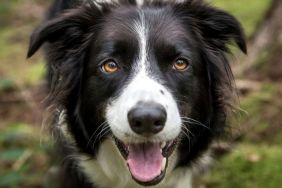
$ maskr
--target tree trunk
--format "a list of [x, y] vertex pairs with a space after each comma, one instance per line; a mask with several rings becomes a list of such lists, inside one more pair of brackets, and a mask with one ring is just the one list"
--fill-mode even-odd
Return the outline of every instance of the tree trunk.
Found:
[[263, 51], [269, 49], [272, 45], [282, 43], [282, 0], [273, 0], [269, 10], [268, 10], [264, 19], [258, 27], [256, 31], [252, 37], [251, 38], [248, 44], [248, 53], [247, 58], [243, 59], [244, 63], [239, 65], [238, 67], [235, 67], [235, 74], [239, 75], [245, 72], [245, 70], [250, 69], [254, 64], [257, 59]]

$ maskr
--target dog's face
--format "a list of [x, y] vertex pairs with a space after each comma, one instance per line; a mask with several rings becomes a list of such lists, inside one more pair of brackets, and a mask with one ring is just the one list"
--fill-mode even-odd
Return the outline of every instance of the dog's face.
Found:
[[101, 100], [105, 101], [101, 112], [115, 139], [120, 150], [123, 155], [134, 178], [138, 181], [144, 183], [154, 182], [160, 180], [166, 166], [166, 158], [170, 156], [180, 135], [182, 123], [179, 106], [178, 100], [182, 100], [181, 95], [189, 96], [192, 90], [196, 91], [198, 87], [187, 87], [197, 85], [193, 70], [192, 62], [198, 63], [197, 54], [189, 49], [195, 49], [193, 39], [168, 8], [157, 11], [150, 9], [139, 10], [135, 7], [123, 7], [117, 9], [106, 17], [101, 30], [97, 36], [97, 41], [92, 43], [86, 68], [82, 100], [82, 117], [87, 120], [86, 124], [95, 124], [89, 113], [93, 113]]
[[224, 98], [231, 88], [229, 67], [224, 54], [226, 50], [226, 44], [230, 39], [234, 39], [241, 49], [245, 52], [245, 45], [242, 32], [236, 20], [226, 13], [209, 7], [203, 4], [189, 1], [182, 3], [150, 3], [140, 7], [129, 3], [117, 5], [85, 6], [48, 22], [41, 27], [34, 33], [29, 54], [33, 54], [43, 42], [48, 41], [52, 47], [48, 52], [51, 67], [58, 66], [58, 71], [51, 72], [51, 77], [59, 77], [57, 85], [52, 87], [61, 98], [56, 102], [66, 110], [69, 129], [81, 151], [93, 155], [99, 154], [99, 143], [105, 138], [111, 138], [116, 145], [134, 180], [143, 185], [152, 185], [158, 183], [164, 178], [169, 156], [175, 151], [178, 157], [177, 166], [188, 165], [204, 151], [214, 137], [219, 136], [224, 129], [226, 114], [226, 102]]

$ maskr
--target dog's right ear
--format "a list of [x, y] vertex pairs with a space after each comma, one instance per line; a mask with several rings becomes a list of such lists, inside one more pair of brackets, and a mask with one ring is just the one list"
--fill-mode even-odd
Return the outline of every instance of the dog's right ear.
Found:
[[58, 38], [59, 38], [63, 30], [65, 30], [69, 27], [71, 27], [70, 24], [67, 24], [67, 20], [63, 17], [59, 17], [59, 18], [52, 20], [48, 21], [37, 28], [35, 30], [32, 34], [30, 38], [29, 50], [28, 51], [27, 56], [28, 58], [32, 56], [41, 46], [44, 42], [48, 42], [55, 41], [57, 37]]
[[31, 57], [42, 45], [43, 43], [48, 42], [55, 42], [59, 40], [68, 32], [72, 35], [72, 39], [82, 35], [89, 31], [90, 28], [95, 24], [95, 20], [97, 20], [97, 17], [101, 15], [101, 11], [93, 5], [88, 6], [84, 6], [73, 10], [70, 10], [66, 13], [65, 13], [58, 17], [48, 21], [39, 26], [32, 34], [30, 38], [29, 51], [28, 49], [27, 58]]

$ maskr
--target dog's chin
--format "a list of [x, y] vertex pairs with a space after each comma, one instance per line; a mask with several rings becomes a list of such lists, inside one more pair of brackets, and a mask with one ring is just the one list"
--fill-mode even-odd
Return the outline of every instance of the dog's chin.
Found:
[[156, 143], [151, 142], [141, 143], [125, 143], [114, 136], [115, 143], [119, 151], [123, 157], [127, 165], [133, 179], [139, 184], [145, 186], [150, 186], [155, 185], [161, 182], [164, 178], [166, 173], [166, 169], [168, 165], [168, 159], [171, 155], [175, 149], [177, 145], [177, 139], [168, 142]]

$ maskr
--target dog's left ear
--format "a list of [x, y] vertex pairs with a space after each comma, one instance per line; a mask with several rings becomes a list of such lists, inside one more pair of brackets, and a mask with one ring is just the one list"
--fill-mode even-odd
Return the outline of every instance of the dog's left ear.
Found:
[[247, 53], [246, 41], [245, 40], [245, 35], [242, 28], [240, 24], [235, 17], [226, 12], [209, 6], [198, 0], [190, 0], [183, 5], [180, 9], [184, 11], [186, 15], [192, 19], [193, 25], [200, 32], [200, 36], [210, 47], [224, 51], [228, 51], [227, 45], [231, 40], [235, 41], [235, 42], [242, 52]]

